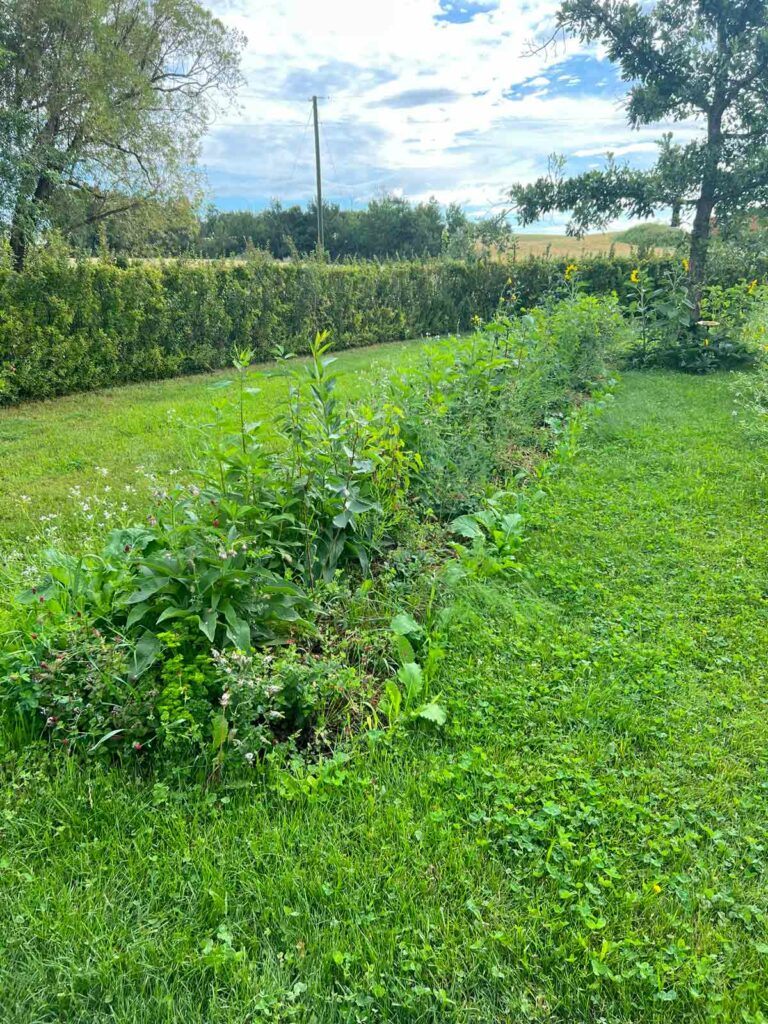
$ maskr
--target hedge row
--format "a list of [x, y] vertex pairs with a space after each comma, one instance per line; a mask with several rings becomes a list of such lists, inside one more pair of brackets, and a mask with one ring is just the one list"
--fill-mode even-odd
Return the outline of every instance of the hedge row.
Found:
[[[490, 262], [426, 261], [325, 265], [316, 261], [297, 263], [203, 263], [135, 264], [122, 268], [106, 263], [42, 259], [22, 273], [0, 268], [0, 405], [112, 385], [217, 369], [228, 365], [234, 347], [252, 348], [257, 359], [266, 359], [277, 344], [301, 353], [317, 330], [329, 329], [337, 349], [468, 329], [473, 316], [491, 317], [502, 295], [514, 291], [517, 306], [531, 306], [562, 286], [565, 262], [539, 259], [507, 264]], [[633, 261], [599, 257], [580, 263], [579, 277], [589, 291], [599, 294], [615, 290], [622, 296]], [[651, 265], [660, 274], [666, 263], [660, 259]]]

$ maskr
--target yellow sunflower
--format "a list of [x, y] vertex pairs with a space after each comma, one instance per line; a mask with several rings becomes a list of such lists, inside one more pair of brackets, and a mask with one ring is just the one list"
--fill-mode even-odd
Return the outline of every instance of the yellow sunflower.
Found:
[[689, 259], [687, 258], [683, 258], [682, 261], [682, 266], [686, 274], [689, 272]]
[[567, 265], [564, 276], [566, 281], [569, 283], [578, 271], [578, 266], [574, 263], [572, 263]]
[[630, 275], [630, 281], [634, 284], [638, 284], [640, 279], [640, 274], [639, 269], [635, 268], [637, 269], [633, 269]]

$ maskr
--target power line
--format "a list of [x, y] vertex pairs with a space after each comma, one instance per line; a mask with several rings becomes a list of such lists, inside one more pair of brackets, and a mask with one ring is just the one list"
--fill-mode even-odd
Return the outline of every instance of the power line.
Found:
[[292, 187], [295, 181], [298, 164], [301, 158], [304, 138], [312, 118], [312, 112], [311, 110], [303, 126], [300, 121], [295, 123], [303, 128], [300, 142], [296, 149], [296, 154], [292, 171], [286, 185], [283, 185], [283, 191], [287, 194]]

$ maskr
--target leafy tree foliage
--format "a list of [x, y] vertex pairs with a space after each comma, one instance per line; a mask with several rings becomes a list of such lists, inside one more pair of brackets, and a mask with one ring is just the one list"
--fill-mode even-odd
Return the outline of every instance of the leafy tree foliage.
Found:
[[91, 198], [84, 206], [89, 224], [135, 207], [147, 198], [179, 196], [186, 190], [200, 139], [214, 109], [216, 98], [231, 92], [239, 83], [239, 54], [244, 40], [213, 17], [198, 0], [0, 0], [0, 215], [8, 225], [16, 266], [22, 266], [30, 240], [67, 193]]
[[[84, 218], [74, 210], [56, 210], [53, 220], [74, 248], [96, 254], [104, 249], [124, 255], [176, 255], [186, 252], [211, 257], [238, 256], [256, 248], [280, 259], [312, 253], [316, 246], [316, 206], [284, 206], [277, 200], [263, 211], [221, 211], [211, 208], [200, 221], [194, 218], [190, 205], [183, 202], [157, 202], [114, 218], [100, 230], [97, 223], [74, 229], [69, 225]], [[512, 245], [512, 233], [503, 216], [472, 220], [455, 204], [444, 211], [436, 201], [414, 204], [399, 196], [384, 195], [370, 202], [365, 210], [343, 210], [333, 203], [324, 203], [325, 251], [331, 258], [357, 257], [372, 259], [399, 256], [405, 258], [445, 255], [454, 258], [471, 258], [492, 248], [505, 253]]]
[[[337, 204], [324, 204], [325, 248], [330, 257], [358, 256], [363, 258], [433, 256], [440, 254], [445, 224], [440, 206], [435, 200], [413, 205], [403, 198], [391, 194], [370, 201], [367, 210], [342, 210]], [[312, 202], [305, 210], [298, 206], [285, 207], [275, 201], [268, 209], [257, 213], [212, 211], [203, 224], [201, 246], [204, 255], [212, 256], [240, 254], [249, 246], [265, 249], [278, 258], [285, 258], [297, 252], [302, 255], [312, 252], [316, 244], [316, 205]]]
[[530, 185], [514, 185], [511, 195], [522, 223], [530, 223], [549, 211], [573, 211], [569, 231], [576, 235], [623, 214], [644, 219], [665, 207], [692, 212], [690, 248], [690, 288], [697, 304], [703, 282], [713, 217], [723, 217], [768, 201], [768, 2], [764, 0], [659, 0], [651, 5], [610, 0], [564, 0], [558, 15], [558, 27], [585, 42], [600, 41], [631, 87], [627, 99], [628, 122], [634, 127], [672, 120], [698, 119], [705, 129], [700, 137], [684, 145], [674, 145], [669, 135], [662, 140], [658, 162], [650, 171], [635, 170], [610, 160], [605, 168], [565, 179], [561, 161], [556, 161], [549, 174]]
[[117, 207], [123, 197], [108, 195], [98, 198], [85, 193], [59, 193], [52, 201], [49, 212], [51, 222], [76, 252], [96, 255], [179, 256], [194, 250], [199, 241], [200, 223], [193, 203], [186, 197], [166, 200], [148, 199], [126, 210], [104, 217], [99, 216], [111, 204]]

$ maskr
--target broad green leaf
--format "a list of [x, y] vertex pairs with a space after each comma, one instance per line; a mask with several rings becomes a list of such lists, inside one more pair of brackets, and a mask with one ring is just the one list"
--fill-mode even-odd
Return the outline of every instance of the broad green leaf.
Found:
[[422, 628], [416, 620], [408, 613], [400, 613], [393, 618], [389, 628], [396, 635], [404, 636], [422, 632]]
[[129, 605], [142, 603], [168, 586], [170, 579], [163, 577], [151, 577], [144, 582], [139, 589], [133, 592], [127, 599], [127, 604]]
[[175, 606], [168, 606], [161, 614], [156, 621], [157, 626], [162, 622], [172, 619], [187, 618], [193, 615], [193, 611], [189, 609]]
[[334, 526], [340, 529], [346, 528], [352, 521], [354, 517], [352, 513], [347, 508], [334, 517], [333, 522]]
[[162, 649], [161, 643], [153, 633], [146, 631], [134, 648], [130, 678], [135, 679], [142, 675], [157, 659]]
[[484, 536], [481, 528], [474, 518], [468, 515], [464, 515], [457, 518], [448, 525], [451, 532], [468, 539], [473, 539]]
[[150, 607], [148, 603], [141, 603], [133, 606], [127, 617], [126, 624], [126, 629], [130, 630], [135, 624], [141, 620], [148, 611]]
[[417, 713], [418, 717], [432, 722], [439, 726], [443, 726], [447, 720], [447, 711], [440, 705], [435, 703], [431, 703], [421, 707]]
[[399, 718], [402, 705], [402, 695], [400, 690], [396, 683], [389, 679], [385, 685], [385, 712], [391, 723]]
[[395, 643], [397, 650], [399, 660], [401, 664], [414, 663], [416, 660], [416, 655], [412, 645], [406, 636], [400, 635], [396, 635], [395, 639]]
[[226, 740], [229, 732], [229, 724], [224, 714], [215, 715], [212, 721], [212, 749], [215, 753], [220, 749]]
[[198, 616], [199, 628], [212, 644], [214, 642], [218, 621], [217, 615], [215, 609], [209, 609], [202, 615]]
[[398, 672], [398, 677], [404, 686], [406, 699], [406, 704], [410, 704], [420, 695], [423, 690], [423, 675], [421, 667], [416, 662], [410, 662], [402, 665]]

